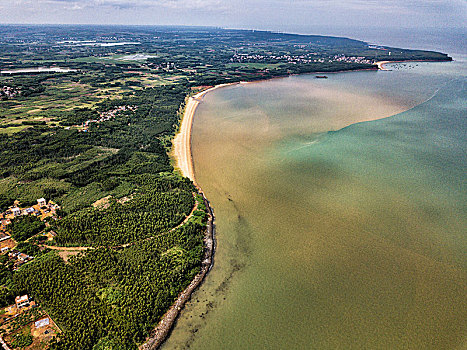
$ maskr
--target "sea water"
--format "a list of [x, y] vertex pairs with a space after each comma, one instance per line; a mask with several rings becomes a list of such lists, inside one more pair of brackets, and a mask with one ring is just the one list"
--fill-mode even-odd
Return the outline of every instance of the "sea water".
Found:
[[409, 63], [388, 65], [391, 71], [328, 74], [328, 79], [318, 79], [312, 74], [219, 89], [206, 95], [195, 115], [192, 145], [196, 179], [211, 202], [216, 215], [217, 241], [215, 264], [206, 281], [188, 304], [164, 349], [402, 349], [459, 349], [467, 347], [467, 279], [466, 90], [467, 76], [464, 62], [444, 63]]

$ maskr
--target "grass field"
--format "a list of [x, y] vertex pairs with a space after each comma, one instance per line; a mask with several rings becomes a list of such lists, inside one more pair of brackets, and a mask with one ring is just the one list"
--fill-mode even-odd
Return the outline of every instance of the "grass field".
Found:
[[[73, 81], [73, 76], [65, 77], [51, 78], [42, 83], [45, 90], [39, 94], [27, 96], [20, 96], [6, 100], [0, 100], [0, 130], [0, 134], [12, 134], [25, 129], [29, 125], [22, 125], [23, 122], [45, 122], [49, 125], [58, 125], [64, 114], [77, 108], [94, 108], [96, 104], [106, 99], [119, 99], [125, 94], [146, 88], [155, 87], [174, 83], [180, 77], [174, 76], [162, 76], [148, 72], [135, 72], [134, 77], [121, 78], [92, 85]], [[11, 84], [11, 77], [0, 77], [0, 86]], [[8, 125], [9, 127], [1, 127], [1, 125]], [[100, 75], [93, 73], [83, 73], [89, 74]]]
[[[124, 95], [135, 91], [174, 83], [181, 77], [176, 75], [166, 75], [162, 76], [156, 72], [145, 72], [137, 71], [130, 77], [123, 77], [91, 85], [74, 81], [73, 75], [64, 77], [50, 78], [43, 82], [44, 91], [38, 94], [27, 96], [20, 96], [6, 100], [0, 100], [0, 134], [11, 134], [29, 127], [21, 123], [32, 121], [40, 122], [44, 120], [48, 125], [59, 124], [63, 114], [77, 108], [93, 108], [100, 102], [106, 99], [119, 99]], [[0, 86], [12, 84], [12, 77], [0, 77]], [[102, 78], [102, 74], [91, 72], [85, 72], [84, 74]], [[19, 126], [1, 127], [6, 124], [16, 124]], [[95, 56], [90, 58], [97, 59]]]

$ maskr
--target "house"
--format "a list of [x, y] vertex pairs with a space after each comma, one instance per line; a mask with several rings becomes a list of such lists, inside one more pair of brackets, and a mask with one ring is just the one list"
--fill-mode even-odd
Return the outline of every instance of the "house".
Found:
[[41, 319], [37, 321], [35, 321], [35, 327], [38, 328], [44, 327], [49, 325], [50, 324], [50, 320], [47, 316], [46, 318]]
[[32, 207], [26, 209], [26, 214], [30, 214], [34, 213], [35, 209]]
[[22, 253], [21, 253], [18, 256], [17, 255], [18, 259], [22, 261], [26, 261], [30, 259], [31, 257], [29, 255]]
[[0, 254], [2, 254], [8, 251], [9, 249], [9, 247], [4, 247], [0, 249]]
[[25, 306], [29, 305], [29, 299], [27, 295], [22, 295], [24, 296], [18, 296], [15, 298], [15, 302], [18, 309]]
[[13, 215], [16, 216], [22, 215], [21, 214], [21, 209], [17, 207], [13, 207], [11, 210]]
[[14, 250], [15, 251], [11, 251], [8, 255], [10, 256], [8, 257], [15, 258], [20, 254], [19, 252]]
[[37, 199], [37, 202], [40, 207], [46, 206], [47, 203], [45, 199], [43, 198], [39, 198], [41, 199]]
[[59, 205], [54, 203], [51, 205], [50, 206], [50, 201], [49, 203], [49, 207], [54, 210], [59, 210], [60, 208], [60, 206]]

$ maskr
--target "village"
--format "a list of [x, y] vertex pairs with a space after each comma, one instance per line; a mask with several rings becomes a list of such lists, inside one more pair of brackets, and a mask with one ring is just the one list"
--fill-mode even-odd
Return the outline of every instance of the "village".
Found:
[[[39, 198], [34, 206], [20, 207], [19, 201], [15, 201], [13, 205], [4, 212], [0, 214], [0, 255], [8, 254], [9, 261], [13, 263], [13, 270], [15, 271], [21, 266], [35, 258], [14, 249], [17, 245], [17, 241], [13, 238], [8, 230], [8, 226], [16, 219], [27, 216], [32, 216], [45, 223], [45, 228], [51, 225], [46, 221], [50, 219], [54, 220], [58, 220], [57, 211], [60, 207], [52, 201], [47, 202], [45, 198]], [[55, 234], [54, 230], [43, 234], [47, 240], [52, 240]]]
[[98, 119], [90, 120], [88, 120], [79, 125], [73, 125], [73, 127], [78, 129], [79, 132], [88, 132], [89, 128], [92, 123], [101, 123], [112, 119], [115, 118], [118, 113], [128, 111], [132, 111], [132, 112], [136, 111], [137, 107], [135, 106], [119, 106], [111, 110], [105, 112], [101, 112]]
[[[58, 327], [46, 312], [41, 309], [32, 298], [27, 295], [24, 295], [15, 297], [15, 303], [0, 310], [0, 342], [4, 350], [17, 348], [28, 349], [46, 349], [48, 344], [60, 331]], [[60, 207], [52, 201], [48, 201], [44, 198], [39, 198], [36, 205], [22, 207], [20, 202], [16, 201], [4, 212], [0, 214], [0, 256], [7, 256], [6, 263], [12, 271], [16, 271], [23, 265], [35, 258], [16, 249], [18, 243], [12, 236], [9, 231], [9, 227], [14, 221], [28, 216], [33, 217], [45, 223], [45, 227], [49, 226], [48, 220], [54, 220], [58, 219], [57, 211]], [[48, 240], [51, 240], [55, 234], [52, 230], [46, 233], [38, 232]]]
[[241, 54], [235, 53], [229, 61], [233, 63], [280, 63], [283, 61], [293, 64], [304, 64], [332, 62], [360, 63], [363, 64], [374, 64], [375, 61], [362, 56], [358, 56], [335, 55], [327, 57], [318, 57], [318, 54], [313, 52], [301, 55], [290, 55], [286, 54], [282, 55], [272, 55], [250, 54]]

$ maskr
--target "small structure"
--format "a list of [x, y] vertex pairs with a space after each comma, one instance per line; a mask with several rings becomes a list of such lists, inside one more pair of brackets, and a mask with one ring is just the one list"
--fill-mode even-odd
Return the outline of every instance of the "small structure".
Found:
[[22, 307], [29, 305], [29, 299], [27, 295], [22, 295], [24, 296], [18, 296], [15, 298], [15, 302], [18, 309], [20, 309]]
[[35, 327], [38, 328], [44, 327], [49, 325], [50, 324], [50, 320], [47, 316], [46, 318], [41, 319], [35, 322]]
[[14, 258], [16, 258], [20, 253], [17, 251], [13, 250], [13, 251], [9, 253], [9, 257]]
[[18, 255], [18, 259], [22, 261], [26, 261], [30, 259], [31, 257], [26, 254], [22, 253], [21, 253]]
[[2, 232], [0, 232], [0, 242], [7, 240], [11, 238], [9, 235]]
[[47, 205], [47, 203], [45, 199], [43, 198], [39, 198], [41, 199], [37, 199], [37, 204], [38, 202], [39, 207], [43, 207]]
[[2, 254], [8, 251], [9, 249], [9, 247], [2, 247], [4, 248], [0, 248], [0, 254]]
[[16, 216], [22, 215], [21, 214], [21, 209], [17, 207], [13, 207], [11, 210], [13, 215]]
[[25, 210], [27, 214], [31, 214], [35, 212], [35, 209], [32, 207], [26, 209]]

